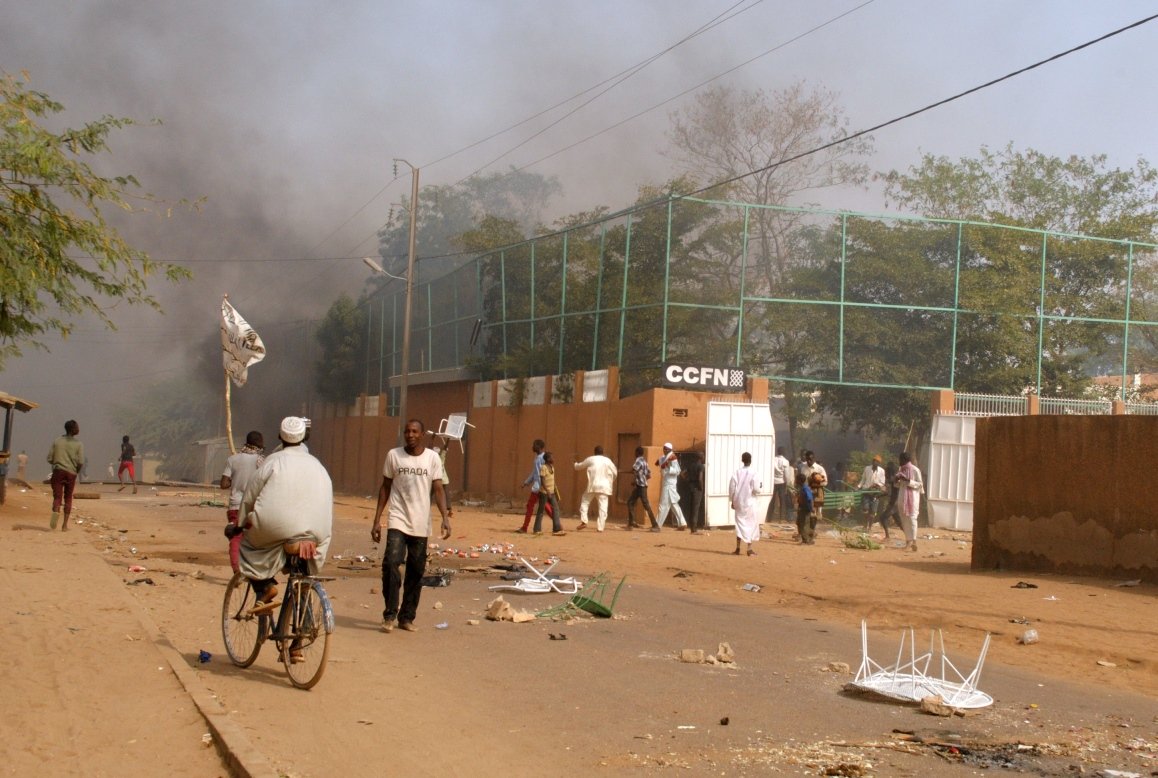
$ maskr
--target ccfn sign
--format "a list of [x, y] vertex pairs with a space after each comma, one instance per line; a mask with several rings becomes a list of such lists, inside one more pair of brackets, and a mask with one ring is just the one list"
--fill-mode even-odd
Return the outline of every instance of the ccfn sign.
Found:
[[692, 365], [668, 364], [663, 366], [662, 385], [671, 388], [707, 390], [718, 392], [738, 392], [744, 390], [746, 383], [746, 375], [744, 370], [740, 368]]

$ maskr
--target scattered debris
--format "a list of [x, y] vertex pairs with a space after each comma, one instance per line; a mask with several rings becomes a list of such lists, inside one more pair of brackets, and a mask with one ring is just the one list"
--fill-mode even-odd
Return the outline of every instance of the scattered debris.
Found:
[[486, 610], [486, 616], [489, 620], [498, 621], [510, 621], [516, 623], [525, 623], [536, 619], [535, 614], [527, 611], [519, 610], [514, 610], [510, 604], [500, 595], [489, 603]]
[[1123, 581], [1114, 585], [1116, 587], [1138, 587], [1141, 583], [1141, 579], [1135, 579], [1131, 580]]
[[152, 586], [156, 584], [151, 577], [146, 577], [144, 578], [136, 579], [132, 581], [126, 582], [130, 585], [135, 585], [144, 584]]
[[686, 648], [681, 650], [679, 657], [679, 661], [685, 663], [696, 663], [701, 664], [705, 662], [705, 653], [703, 649], [688, 649]]
[[213, 740], [211, 733], [203, 733], [201, 740], [203, 746], [208, 747], [212, 746]]
[[553, 633], [549, 633], [549, 639], [553, 641], [558, 640], [567, 640], [566, 634], [561, 633], [557, 634]]
[[205, 575], [202, 570], [198, 569], [191, 574], [191, 577], [196, 580], [204, 579]]
[[829, 663], [825, 668], [826, 671], [842, 674], [851, 674], [851, 669], [849, 663], [834, 661]]
[[1116, 663], [1106, 660], [1097, 660], [1097, 665], [1104, 667], [1112, 668], [1117, 667]]
[[207, 663], [212, 659], [212, 654], [205, 650], [200, 650], [198, 656], [199, 662], [203, 664]]
[[725, 716], [720, 719], [720, 722], [719, 722], [721, 726], [728, 726], [731, 719], [727, 716]]
[[1010, 587], [1012, 588], [1025, 589], [1033, 589], [1038, 588], [1036, 584], [1031, 583], [1023, 581], [1020, 581], [1017, 583]]
[[442, 622], [435, 625], [435, 629], [444, 630], [449, 628], [449, 622]]
[[716, 654], [710, 654], [702, 649], [685, 648], [680, 651], [676, 658], [682, 663], [715, 665], [720, 664], [731, 665], [735, 663], [735, 654], [729, 643], [724, 642], [719, 644]]
[[480, 620], [476, 619], [468, 619], [466, 623], [470, 626], [477, 626], [481, 623]]
[[143, 566], [137, 565], [133, 565], [128, 568], [128, 572], [137, 573], [146, 572], [147, 568]]
[[759, 584], [751, 583], [745, 583], [742, 587], [743, 591], [755, 592], [759, 592], [762, 588]]
[[1029, 625], [1031, 623], [1028, 618], [1022, 616], [1009, 619], [1010, 623], [1025, 625]]
[[1039, 642], [1039, 636], [1036, 629], [1026, 629], [1018, 639], [1021, 644], [1026, 645], [1030, 645]]
[[845, 547], [856, 549], [871, 550], [878, 550], [882, 549], [882, 545], [874, 540], [866, 532], [842, 532], [840, 538]]

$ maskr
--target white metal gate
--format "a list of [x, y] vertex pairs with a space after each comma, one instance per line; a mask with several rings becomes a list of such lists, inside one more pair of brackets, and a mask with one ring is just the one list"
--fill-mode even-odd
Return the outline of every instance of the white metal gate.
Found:
[[931, 527], [971, 531], [973, 526], [973, 497], [975, 466], [975, 429], [976, 417], [936, 414], [932, 423], [929, 467], [925, 479], [929, 511], [929, 519]]
[[756, 505], [757, 516], [765, 517], [771, 497], [773, 479], [772, 472], [775, 448], [775, 436], [771, 413], [767, 404], [734, 403], [711, 401], [708, 406], [706, 441], [705, 484], [705, 520], [707, 526], [731, 526], [734, 522], [728, 491], [730, 477], [742, 466], [741, 453], [748, 452], [752, 457], [752, 467], [756, 472], [760, 490]]

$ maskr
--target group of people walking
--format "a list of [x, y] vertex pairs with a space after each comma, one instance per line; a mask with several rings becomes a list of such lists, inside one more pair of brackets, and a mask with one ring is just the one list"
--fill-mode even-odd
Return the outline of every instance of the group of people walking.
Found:
[[[644, 528], [636, 517], [636, 507], [641, 504], [650, 524], [650, 532], [659, 532], [670, 515], [677, 530], [690, 530], [692, 534], [703, 534], [705, 524], [704, 507], [705, 466], [702, 452], [691, 452], [683, 457], [686, 468], [670, 443], [664, 443], [661, 457], [649, 464], [642, 446], [636, 448], [632, 472], [631, 491], [627, 499], [627, 531]], [[923, 485], [922, 475], [906, 451], [900, 454], [900, 466], [884, 467], [878, 454], [865, 469], [856, 488], [864, 493], [861, 504], [866, 529], [877, 520], [883, 525], [888, 538], [888, 520], [893, 517], [905, 533], [907, 549], [916, 550], [915, 532]], [[767, 519], [795, 517], [798, 537], [801, 544], [814, 544], [829, 484], [828, 474], [811, 450], [803, 450], [794, 466], [787, 458], [780, 446], [772, 463], [772, 492]], [[530, 489], [523, 524], [516, 532], [541, 534], [542, 517], [545, 512], [552, 520], [552, 535], [565, 535], [560, 516], [560, 495], [552, 456], [543, 440], [537, 438], [532, 445], [533, 458], [531, 470], [522, 484]], [[756, 555], [753, 544], [759, 540], [762, 516], [757, 515], [756, 505], [763, 486], [756, 474], [750, 452], [741, 454], [741, 465], [729, 479], [728, 501], [733, 512], [736, 537], [736, 554]], [[590, 506], [593, 501], [598, 507], [597, 532], [605, 531], [608, 499], [613, 493], [618, 471], [614, 462], [604, 455], [602, 446], [596, 446], [593, 455], [574, 464], [575, 469], [587, 471], [587, 487], [581, 498], [577, 531], [588, 528]], [[647, 490], [655, 466], [661, 478], [659, 508], [653, 511]], [[684, 481], [690, 505], [686, 516], [681, 506], [680, 483]]]

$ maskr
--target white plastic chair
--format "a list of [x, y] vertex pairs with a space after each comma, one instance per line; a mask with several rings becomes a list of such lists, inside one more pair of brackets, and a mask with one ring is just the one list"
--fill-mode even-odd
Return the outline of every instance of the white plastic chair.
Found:
[[520, 561], [527, 569], [533, 573], [535, 577], [523, 577], [511, 584], [502, 584], [489, 587], [490, 591], [510, 591], [526, 593], [547, 593], [552, 592], [568, 595], [575, 595], [582, 587], [582, 583], [572, 576], [564, 578], [551, 578], [547, 576], [558, 562], [554, 562], [542, 571], [535, 568], [527, 559], [520, 557]]
[[452, 413], [448, 417], [441, 420], [438, 430], [433, 434], [446, 440], [450, 439], [458, 442], [460, 446], [460, 451], [464, 451], [462, 440], [467, 427], [475, 428], [475, 425], [469, 423], [465, 412], [461, 413]]

